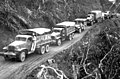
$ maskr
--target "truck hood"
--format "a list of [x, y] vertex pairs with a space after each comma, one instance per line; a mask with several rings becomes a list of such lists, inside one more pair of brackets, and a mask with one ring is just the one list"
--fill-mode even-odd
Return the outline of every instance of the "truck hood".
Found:
[[76, 28], [80, 28], [80, 24], [76, 24], [75, 26]]
[[91, 18], [92, 17], [87, 17], [87, 20], [90, 20]]
[[80, 27], [80, 24], [75, 24], [75, 27]]
[[53, 36], [61, 35], [60, 34], [60, 32], [54, 32], [50, 35]]
[[15, 41], [10, 44], [8, 45], [11, 46], [17, 46], [22, 45], [26, 43], [25, 41]]

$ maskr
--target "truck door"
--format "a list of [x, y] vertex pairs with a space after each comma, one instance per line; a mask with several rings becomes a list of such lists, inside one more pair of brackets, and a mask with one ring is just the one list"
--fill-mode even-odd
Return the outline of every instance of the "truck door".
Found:
[[29, 38], [28, 38], [27, 42], [28, 40], [27, 44], [28, 42], [28, 49], [30, 52], [32, 45], [32, 37], [31, 37]]
[[30, 53], [34, 52], [36, 45], [36, 38], [35, 35], [32, 39], [32, 37], [28, 38], [28, 45], [29, 43], [28, 48], [28, 49], [30, 52]]
[[32, 41], [31, 52], [35, 52], [34, 51], [36, 47], [36, 43], [37, 39], [36, 36], [33, 36]]
[[63, 38], [64, 36], [65, 38], [65, 30], [64, 28], [61, 32]]

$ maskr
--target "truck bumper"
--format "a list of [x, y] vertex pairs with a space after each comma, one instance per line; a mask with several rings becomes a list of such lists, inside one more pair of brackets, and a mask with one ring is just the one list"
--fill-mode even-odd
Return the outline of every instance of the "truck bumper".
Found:
[[52, 40], [52, 42], [50, 43], [55, 44], [56, 42], [56, 40]]
[[90, 24], [91, 24], [91, 21], [88, 21], [85, 23]]
[[86, 22], [87, 26], [91, 25], [90, 26], [92, 25], [92, 22], [94, 23], [94, 21], [89, 21]]
[[4, 55], [11, 55], [16, 56], [16, 54], [12, 52], [13, 53], [9, 52], [5, 52], [7, 53], [4, 53]]
[[6, 52], [2, 55], [4, 56], [8, 56], [10, 58], [16, 58], [17, 56], [17, 54], [12, 52]]
[[81, 27], [75, 27], [75, 32], [79, 32], [79, 29], [81, 29]]

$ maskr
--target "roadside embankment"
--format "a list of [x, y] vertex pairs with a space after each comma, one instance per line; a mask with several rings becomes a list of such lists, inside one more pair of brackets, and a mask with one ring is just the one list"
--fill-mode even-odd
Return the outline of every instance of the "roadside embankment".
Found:
[[[107, 74], [107, 72], [106, 72], [109, 67], [112, 67], [112, 65], [107, 68], [107, 67], [103, 62], [103, 66], [106, 67], [104, 71], [105, 72], [101, 72], [99, 71], [103, 69], [98, 67], [102, 62], [105, 58], [107, 54], [111, 50], [112, 45], [113, 45], [119, 42], [115, 41], [116, 40], [111, 37], [106, 37], [105, 34], [112, 35], [113, 37], [116, 36], [116, 39], [119, 39], [119, 35], [116, 35], [120, 33], [119, 31], [120, 27], [119, 28], [120, 23], [120, 19], [114, 19], [114, 18], [110, 20], [109, 19], [104, 21], [105, 22], [95, 24], [93, 28], [88, 31], [83, 38], [71, 46], [67, 49], [55, 55], [53, 58], [56, 62], [53, 66], [57, 67], [59, 69], [63, 70], [64, 73], [71, 79], [75, 79], [75, 75], [76, 75], [78, 79], [86, 79], [99, 77], [99, 79], [103, 79], [100, 77], [107, 75], [106, 78], [107, 79], [109, 78], [107, 77], [112, 77], [111, 75]], [[28, 75], [27, 75], [26, 79], [31, 79], [29, 78], [36, 79], [36, 73], [37, 69], [35, 69]], [[112, 68], [110, 72], [117, 75], [117, 71], [116, 73], [111, 72], [113, 71]], [[76, 68], [74, 69], [73, 70], [73, 65]], [[106, 73], [106, 74], [103, 75], [102, 73]], [[45, 64], [46, 64], [46, 62], [42, 63]], [[115, 61], [113, 60], [112, 60], [113, 62]], [[116, 70], [118, 70], [117, 68]], [[109, 59], [109, 56], [108, 57]], [[101, 63], [100, 62], [101, 60]]]

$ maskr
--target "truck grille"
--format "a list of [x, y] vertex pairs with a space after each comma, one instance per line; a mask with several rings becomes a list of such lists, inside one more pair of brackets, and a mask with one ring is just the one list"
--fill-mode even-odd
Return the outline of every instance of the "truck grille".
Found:
[[15, 49], [15, 47], [13, 46], [8, 46], [8, 51], [14, 51]]
[[55, 39], [55, 37], [53, 36], [50, 37], [53, 39]]

